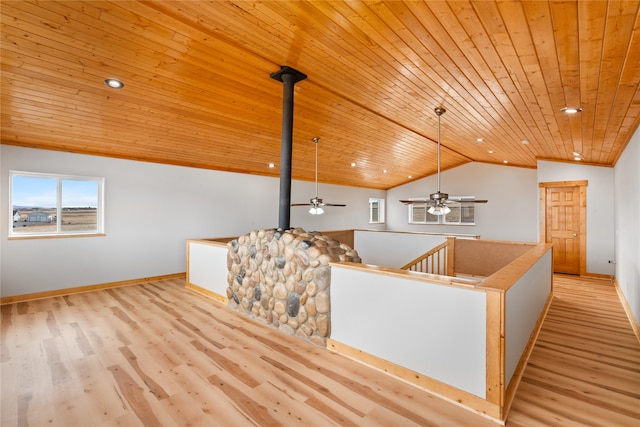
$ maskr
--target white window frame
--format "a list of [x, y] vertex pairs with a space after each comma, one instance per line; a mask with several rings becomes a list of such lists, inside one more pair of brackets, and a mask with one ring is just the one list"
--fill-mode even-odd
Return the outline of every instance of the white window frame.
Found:
[[[9, 210], [10, 208], [8, 235], [10, 239], [30, 238], [88, 236], [104, 235], [104, 177], [93, 177], [46, 173], [17, 171], [9, 171]], [[55, 216], [56, 227], [56, 231], [40, 231], [30, 232], [28, 231], [14, 232], [14, 224], [13, 211], [14, 207], [13, 196], [13, 187], [14, 177], [25, 177], [51, 179], [57, 180], [56, 187], [56, 218]], [[62, 230], [62, 223], [63, 213], [62, 198], [63, 180], [88, 181], [97, 183], [96, 228], [91, 230]]]
[[[369, 224], [378, 224], [385, 223], [385, 199], [377, 198], [369, 198]], [[374, 218], [376, 210], [373, 205], [377, 205], [377, 218]]]
[[[468, 204], [474, 207], [474, 215], [473, 222], [462, 222], [462, 215], [459, 215], [458, 221], [449, 221], [447, 218], [449, 214], [439, 216], [429, 214], [427, 211], [430, 205], [419, 203], [408, 204], [408, 224], [414, 224], [437, 225], [446, 225], [469, 226], [476, 225], [475, 218], [475, 204]], [[476, 200], [474, 196], [456, 196], [452, 197], [449, 197], [448, 200], [461, 202], [458, 204], [449, 204], [448, 206], [452, 209], [461, 209], [465, 208], [464, 203], [466, 201]], [[408, 200], [419, 202], [428, 200], [425, 198], [412, 198]], [[419, 219], [415, 219], [417, 215]]]

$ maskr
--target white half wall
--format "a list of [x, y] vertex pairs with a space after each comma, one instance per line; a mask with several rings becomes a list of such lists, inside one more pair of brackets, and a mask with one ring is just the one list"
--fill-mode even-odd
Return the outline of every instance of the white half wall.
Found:
[[614, 169], [615, 229], [615, 274], [617, 282], [633, 314], [636, 324], [640, 323], [640, 128], [638, 128], [619, 159]]
[[408, 224], [408, 206], [398, 202], [402, 199], [426, 197], [437, 190], [437, 176], [431, 176], [388, 190], [387, 195], [387, 230], [396, 231], [417, 231], [439, 233], [477, 234], [483, 239], [537, 242], [540, 236], [537, 234], [538, 208], [537, 174], [535, 169], [501, 166], [482, 163], [469, 163], [441, 173], [441, 190], [452, 196], [474, 196], [478, 199], [487, 199], [489, 203], [476, 205], [476, 226], [460, 225], [456, 226]]
[[[4, 297], [186, 272], [186, 239], [235, 236], [257, 229], [278, 227], [279, 178], [233, 173], [10, 146], [0, 144], [0, 295]], [[105, 177], [105, 237], [96, 237], [8, 240], [11, 210], [9, 198], [9, 170]], [[320, 184], [320, 190], [325, 200], [337, 203], [346, 202], [348, 207], [330, 209], [322, 216], [312, 216], [303, 208], [291, 208], [291, 227], [303, 227], [308, 231], [332, 229], [369, 228], [368, 197], [384, 197], [384, 191]], [[314, 195], [314, 183], [293, 181], [292, 186], [292, 201], [305, 202]]]
[[505, 317], [506, 321], [505, 342], [505, 384], [509, 385], [528, 342], [542, 313], [546, 303], [552, 291], [552, 252], [548, 251], [514, 284], [510, 287], [506, 294], [506, 309]]
[[486, 399], [486, 294], [480, 291], [418, 281], [332, 265], [331, 278], [331, 339], [455, 387]]
[[[578, 163], [538, 161], [538, 182], [553, 182], [587, 180], [586, 195], [587, 210], [586, 215], [586, 232], [587, 236], [586, 247], [587, 256], [586, 272], [607, 275], [613, 275], [615, 270], [614, 264], [608, 262], [615, 260], [614, 243], [614, 168], [583, 165]], [[539, 207], [539, 196], [537, 202]]]
[[226, 299], [226, 290], [228, 286], [227, 279], [228, 275], [227, 260], [228, 249], [225, 244], [193, 240], [187, 241], [188, 249], [188, 254], [187, 277], [188, 283], [212, 292]]

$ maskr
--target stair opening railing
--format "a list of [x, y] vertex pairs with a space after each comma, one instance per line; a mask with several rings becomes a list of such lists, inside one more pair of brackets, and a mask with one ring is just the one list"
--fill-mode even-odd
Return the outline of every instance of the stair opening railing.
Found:
[[421, 255], [404, 266], [401, 269], [412, 271], [441, 275], [455, 276], [453, 258], [455, 243], [455, 237], [448, 237], [446, 241]]

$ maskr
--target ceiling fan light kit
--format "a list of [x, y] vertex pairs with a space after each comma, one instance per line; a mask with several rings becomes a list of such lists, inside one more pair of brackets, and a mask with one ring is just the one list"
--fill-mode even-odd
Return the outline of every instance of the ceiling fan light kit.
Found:
[[445, 205], [437, 205], [435, 206], [431, 206], [428, 210], [427, 212], [433, 215], [438, 215], [436, 216], [445, 215], [451, 211], [452, 210]]
[[309, 200], [312, 206], [309, 210], [309, 213], [313, 215], [320, 215], [324, 213], [324, 209], [322, 208], [323, 202], [321, 198], [315, 197]]
[[324, 211], [321, 207], [317, 206], [319, 207], [311, 207], [309, 211], [310, 214], [315, 215], [320, 215], [324, 213]]
[[[445, 215], [451, 212], [451, 209], [445, 204], [450, 203], [461, 203], [456, 200], [449, 200], [449, 195], [440, 191], [440, 186], [441, 180], [440, 176], [441, 170], [441, 123], [440, 116], [446, 112], [446, 109], [442, 107], [436, 107], [434, 110], [438, 118], [438, 130], [437, 139], [438, 143], [437, 158], [437, 192], [431, 193], [428, 200], [401, 200], [399, 201], [405, 204], [429, 204], [430, 206], [427, 212], [432, 215], [440, 216]], [[488, 200], [465, 200], [465, 202], [478, 203], [486, 203]]]

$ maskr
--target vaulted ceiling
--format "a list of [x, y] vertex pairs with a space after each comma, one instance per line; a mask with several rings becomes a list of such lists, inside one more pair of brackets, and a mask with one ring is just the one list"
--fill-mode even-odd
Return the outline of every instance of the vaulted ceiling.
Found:
[[[473, 161], [534, 168], [538, 159], [572, 161], [577, 152], [584, 163], [612, 167], [640, 122], [640, 1], [231, 1], [2, 1], [2, 84], [1, 139], [7, 144], [271, 176], [279, 176], [283, 84], [269, 76], [285, 64], [309, 76], [295, 85], [292, 178], [313, 181], [315, 162], [314, 137], [319, 137], [319, 181], [329, 183], [384, 189], [436, 173], [437, 119], [434, 108], [442, 105], [442, 169], [447, 169]], [[103, 81], [110, 76], [124, 81], [124, 89], [110, 89]], [[565, 107], [580, 107], [583, 111], [571, 116], [560, 111]]]

